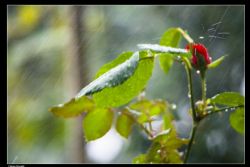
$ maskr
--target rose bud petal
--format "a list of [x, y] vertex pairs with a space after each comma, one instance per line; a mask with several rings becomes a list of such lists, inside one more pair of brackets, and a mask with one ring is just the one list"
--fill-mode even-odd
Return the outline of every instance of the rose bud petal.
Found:
[[190, 50], [190, 46], [191, 48], [192, 55], [191, 62], [194, 68], [196, 68], [198, 70], [204, 70], [208, 67], [206, 66], [211, 63], [211, 57], [210, 57], [206, 48], [204, 45], [197, 43], [199, 44], [188, 44], [186, 47], [187, 50]]

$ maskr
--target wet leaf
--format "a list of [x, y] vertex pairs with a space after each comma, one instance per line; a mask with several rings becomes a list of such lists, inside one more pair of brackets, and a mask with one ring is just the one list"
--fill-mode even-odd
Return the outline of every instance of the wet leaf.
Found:
[[59, 116], [65, 117], [65, 118], [78, 116], [79, 115], [85, 111], [89, 111], [93, 109], [94, 108], [94, 104], [93, 100], [92, 100], [85, 96], [82, 96], [81, 98], [77, 100], [74, 98], [72, 99], [68, 102], [63, 104], [59, 104], [58, 106], [53, 107], [49, 109], [54, 115]]
[[128, 115], [123, 113], [122, 114], [118, 116], [116, 123], [116, 129], [118, 133], [122, 136], [126, 138], [128, 138], [129, 134], [131, 133], [132, 127], [134, 123], [133, 119]]
[[244, 96], [243, 96], [240, 94], [236, 92], [226, 92], [219, 94], [211, 98], [211, 102], [216, 104], [229, 106], [233, 106], [244, 105]]
[[188, 51], [185, 49], [178, 48], [172, 47], [163, 46], [156, 44], [138, 44], [137, 47], [138, 45], [139, 49], [144, 50], [151, 50], [158, 53], [171, 53], [176, 55], [177, 54], [181, 56], [189, 56], [187, 55]]
[[98, 71], [95, 76], [95, 79], [99, 77], [111, 69], [119, 65], [120, 64], [121, 64], [130, 58], [133, 54], [133, 52], [124, 52], [117, 57], [117, 58], [106, 64], [101, 67]]
[[113, 116], [114, 115], [112, 111], [108, 109], [101, 108], [97, 108], [87, 113], [83, 120], [83, 128], [86, 140], [87, 141], [89, 141], [97, 139], [105, 135], [110, 129], [112, 124]]
[[[145, 87], [152, 74], [153, 67], [154, 63], [154, 59], [149, 58], [151, 59], [141, 59], [134, 73], [131, 77], [121, 84], [116, 86], [117, 87], [108, 87], [99, 92], [95, 93], [93, 96], [94, 100], [98, 106], [105, 107], [117, 107], [126, 104], [139, 94]], [[141, 54], [145, 54], [148, 52], [142, 52], [144, 53], [139, 53]]]
[[[169, 28], [163, 35], [160, 41], [160, 45], [174, 47], [178, 47], [179, 41], [180, 43], [181, 35], [180, 31], [176, 28]], [[167, 53], [163, 53], [159, 55], [159, 58], [160, 66], [165, 73], [167, 74], [173, 63], [173, 59], [171, 54]]]
[[105, 88], [108, 88], [115, 87], [123, 83], [124, 82], [133, 75], [138, 65], [139, 59], [139, 52], [136, 52], [128, 59], [124, 62], [120, 64], [106, 72], [81, 90], [76, 96], [75, 98], [77, 99], [80, 98], [85, 95], [90, 95], [99, 92]]
[[230, 114], [230, 123], [231, 125], [238, 133], [243, 134], [244, 134], [245, 129], [244, 125], [245, 127], [245, 120], [244, 107], [240, 108], [239, 108]]

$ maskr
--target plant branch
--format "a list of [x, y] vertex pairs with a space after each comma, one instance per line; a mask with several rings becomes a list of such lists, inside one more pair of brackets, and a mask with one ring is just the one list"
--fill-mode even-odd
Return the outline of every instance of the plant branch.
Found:
[[183, 36], [188, 42], [189, 43], [194, 43], [193, 39], [182, 29], [181, 28], [177, 28], [177, 29]]
[[194, 124], [191, 132], [191, 137], [188, 145], [187, 150], [184, 161], [184, 163], [186, 163], [189, 157], [190, 153], [191, 147], [194, 142], [193, 139], [194, 141], [195, 132], [196, 134], [197, 124]]
[[190, 64], [188, 60], [184, 58], [183, 60], [185, 64], [185, 68], [187, 73], [188, 78], [188, 82], [189, 94], [190, 100], [192, 111], [193, 121], [193, 125], [191, 133], [190, 141], [189, 142], [185, 156], [184, 163], [186, 163], [190, 153], [191, 147], [192, 146], [195, 134], [198, 122], [196, 114], [194, 100], [193, 91], [192, 76], [191, 69], [192, 69]]
[[144, 131], [149, 137], [149, 139], [152, 139], [154, 137], [152, 133], [145, 127], [144, 128], [143, 124], [139, 123], [135, 117], [129, 112], [124, 112], [122, 113], [126, 114], [131, 118], [132, 118], [135, 123], [139, 125], [142, 129], [143, 131], [144, 129]]
[[205, 72], [204, 73], [201, 78], [202, 86], [202, 95], [203, 107], [203, 111], [205, 111], [207, 105], [206, 102], [206, 85]]
[[192, 110], [193, 122], [196, 122], [197, 120], [196, 114], [195, 111], [195, 106], [194, 101], [193, 90], [192, 77], [190, 65], [189, 66], [187, 61], [189, 60], [183, 59], [185, 64], [185, 68], [187, 73], [188, 80], [188, 84], [190, 99], [191, 106]]
[[206, 116], [202, 118], [204, 119], [206, 117], [212, 115], [212, 114], [224, 111], [238, 108], [243, 107], [245, 106], [243, 105], [238, 105], [238, 106], [224, 107], [217, 110], [213, 111], [212, 112], [207, 114], [208, 115], [204, 115]]

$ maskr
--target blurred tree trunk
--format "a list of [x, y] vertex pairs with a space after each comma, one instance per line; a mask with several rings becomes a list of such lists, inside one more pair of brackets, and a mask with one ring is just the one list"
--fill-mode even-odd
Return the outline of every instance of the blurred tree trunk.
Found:
[[[70, 35], [68, 51], [66, 55], [66, 61], [65, 63], [67, 68], [65, 75], [65, 82], [66, 90], [68, 91], [67, 95], [68, 99], [74, 97], [79, 90], [88, 82], [87, 76], [86, 75], [88, 70], [86, 64], [85, 56], [84, 51], [85, 51], [84, 44], [87, 42], [83, 41], [84, 37], [84, 27], [82, 21], [83, 16], [84, 12], [84, 6], [69, 6], [68, 11], [69, 24], [68, 26]], [[66, 155], [67, 161], [71, 163], [84, 163], [88, 162], [85, 151], [85, 144], [82, 127], [82, 116], [70, 119], [67, 121], [66, 142]]]

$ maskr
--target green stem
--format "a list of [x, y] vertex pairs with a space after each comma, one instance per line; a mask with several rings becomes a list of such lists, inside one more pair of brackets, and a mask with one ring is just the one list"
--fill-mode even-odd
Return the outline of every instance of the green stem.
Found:
[[194, 142], [193, 139], [194, 141], [195, 132], [196, 134], [197, 124], [194, 124], [192, 129], [191, 134], [190, 140], [188, 145], [187, 150], [184, 161], [184, 163], [186, 163], [189, 157], [190, 153], [191, 147]]
[[186, 66], [185, 66], [188, 78], [188, 82], [189, 94], [192, 111], [193, 121], [193, 127], [191, 133], [190, 141], [189, 142], [185, 156], [184, 163], [186, 163], [188, 159], [190, 153], [191, 147], [193, 143], [194, 138], [196, 130], [196, 129], [198, 122], [195, 110], [194, 98], [193, 93], [192, 75], [191, 70], [192, 69], [191, 66], [188, 61], [190, 60], [183, 59], [184, 63], [185, 61]]
[[207, 103], [206, 105], [206, 84], [205, 73], [205, 71], [203, 75], [201, 75], [202, 89], [202, 95], [203, 107], [203, 111], [205, 111]]
[[224, 107], [217, 110], [213, 111], [212, 112], [207, 114], [203, 119], [207, 117], [208, 116], [213, 115], [211, 114], [217, 113], [228, 110], [235, 109], [236, 110], [238, 108], [244, 107], [244, 105], [240, 105], [236, 106]]
[[192, 111], [193, 118], [193, 122], [196, 122], [197, 118], [196, 119], [195, 106], [194, 101], [193, 90], [192, 77], [191, 70], [187, 64], [185, 60], [184, 62], [186, 63], [186, 66], [185, 66], [188, 78], [188, 82], [189, 94], [190, 100]]

